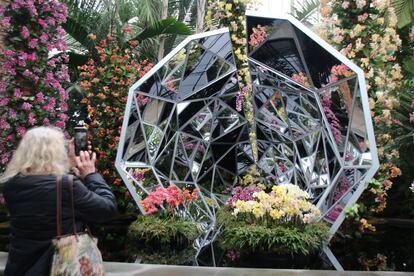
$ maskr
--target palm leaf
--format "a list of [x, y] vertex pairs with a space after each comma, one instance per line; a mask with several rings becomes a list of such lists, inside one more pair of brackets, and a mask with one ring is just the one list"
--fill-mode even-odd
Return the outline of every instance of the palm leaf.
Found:
[[161, 7], [161, 1], [159, 0], [135, 0], [134, 2], [137, 8], [137, 16], [142, 24], [144, 24], [144, 27], [152, 25], [156, 23], [160, 19]]
[[159, 21], [146, 28], [139, 34], [135, 37], [132, 39], [135, 40], [142, 41], [146, 39], [152, 38], [163, 34], [187, 35], [191, 34], [191, 30], [182, 22], [180, 22], [175, 19], [171, 17], [168, 18], [160, 21]]
[[318, 0], [307, 0], [305, 1], [295, 1], [292, 11], [293, 16], [299, 20], [300, 21], [306, 24], [312, 24], [312, 18], [318, 11], [320, 5], [320, 1]]
[[95, 53], [95, 45], [92, 41], [88, 39], [88, 35], [89, 33], [87, 29], [79, 23], [75, 21], [71, 18], [69, 17], [66, 22], [62, 26], [66, 32], [67, 33], [91, 53]]
[[414, 7], [413, 0], [392, 0], [391, 2], [391, 6], [393, 7], [398, 19], [398, 28], [401, 28], [411, 23], [413, 19], [413, 9]]

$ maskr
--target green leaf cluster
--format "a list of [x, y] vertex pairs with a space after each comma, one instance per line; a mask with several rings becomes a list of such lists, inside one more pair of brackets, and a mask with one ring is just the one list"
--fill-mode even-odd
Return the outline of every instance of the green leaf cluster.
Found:
[[129, 244], [133, 247], [139, 248], [143, 247], [150, 248], [154, 250], [161, 249], [175, 249], [184, 248], [192, 244], [193, 241], [198, 237], [199, 233], [195, 223], [175, 216], [163, 218], [155, 216], [139, 216], [136, 221], [132, 223], [129, 227], [127, 236]]
[[154, 264], [177, 265], [191, 265], [194, 258], [194, 250], [191, 246], [182, 250], [176, 251], [175, 250], [171, 251], [152, 251], [145, 248], [143, 249], [138, 249], [130, 251], [130, 253], [132, 252], [135, 259], [141, 263], [150, 264]]
[[226, 250], [235, 250], [243, 252], [267, 252], [279, 254], [297, 254], [308, 255], [320, 251], [327, 242], [329, 233], [328, 232], [329, 228], [326, 224], [322, 222], [307, 224], [301, 224], [286, 223], [275, 225], [266, 226], [258, 224], [253, 224], [243, 221], [238, 221], [235, 217], [231, 215], [230, 211], [222, 209], [218, 214], [218, 222], [224, 226], [224, 231], [219, 241], [221, 247]]

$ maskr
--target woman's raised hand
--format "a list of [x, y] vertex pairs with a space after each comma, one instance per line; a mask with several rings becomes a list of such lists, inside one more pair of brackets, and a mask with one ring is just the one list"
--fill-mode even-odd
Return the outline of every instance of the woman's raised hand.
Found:
[[80, 151], [80, 153], [78, 157], [77, 155], [75, 159], [76, 165], [76, 167], [72, 168], [73, 171], [75, 175], [82, 179], [83, 179], [88, 175], [96, 172], [95, 164], [96, 160], [96, 154], [94, 151], [91, 155], [88, 151]]

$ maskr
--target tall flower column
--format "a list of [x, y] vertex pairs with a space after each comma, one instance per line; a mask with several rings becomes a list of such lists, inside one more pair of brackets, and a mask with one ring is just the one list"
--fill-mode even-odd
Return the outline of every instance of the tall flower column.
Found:
[[370, 98], [371, 113], [374, 121], [379, 156], [381, 163], [380, 170], [375, 179], [370, 182], [368, 189], [370, 193], [366, 193], [361, 206], [365, 204], [366, 210], [378, 212], [383, 210], [386, 206], [387, 191], [392, 185], [392, 179], [400, 175], [400, 170], [395, 164], [399, 156], [398, 150], [389, 150], [394, 138], [390, 128], [401, 123], [392, 116], [393, 109], [400, 104], [395, 93], [402, 78], [401, 67], [396, 61], [396, 55], [401, 45], [401, 41], [396, 31], [397, 18], [388, 0], [356, 0], [340, 1], [336, 0], [330, 1], [321, 1], [322, 8], [321, 13], [325, 16], [321, 36], [325, 38], [347, 57], [364, 69], [367, 82], [367, 88]]
[[[90, 34], [89, 38], [91, 42], [96, 43], [96, 49], [99, 56], [99, 60], [90, 59], [85, 65], [79, 67], [80, 73], [80, 86], [86, 96], [80, 101], [80, 106], [87, 110], [90, 129], [93, 139], [94, 149], [97, 153], [99, 161], [97, 165], [99, 170], [107, 182], [112, 184], [113, 191], [117, 194], [118, 206], [121, 211], [125, 210], [129, 202], [129, 193], [116, 172], [114, 163], [122, 125], [125, 105], [127, 100], [128, 92], [129, 87], [138, 79], [151, 69], [152, 65], [145, 59], [140, 57], [140, 53], [133, 49], [122, 49], [117, 46], [116, 39], [110, 36], [98, 42], [97, 43], [95, 34]], [[139, 41], [131, 41], [130, 43], [133, 47], [137, 45]], [[138, 100], [144, 103], [148, 100], [144, 98]], [[124, 32], [128, 32], [130, 28], [124, 28]]]
[[227, 27], [230, 29], [231, 38], [236, 62], [236, 66], [238, 69], [238, 76], [241, 89], [237, 102], [237, 107], [240, 111], [244, 106], [244, 110], [250, 129], [249, 134], [251, 142], [253, 146], [253, 153], [256, 159], [257, 157], [256, 142], [256, 134], [253, 128], [254, 121], [253, 114], [253, 109], [251, 95], [250, 78], [247, 61], [246, 34], [246, 30], [245, 13], [248, 7], [253, 1], [251, 0], [208, 0], [208, 6], [205, 21], [206, 27], [211, 30], [211, 29]]
[[3, 35], [3, 46], [0, 50], [0, 66], [1, 70], [0, 89], [0, 173], [5, 168], [17, 143], [25, 133], [27, 128], [38, 125], [50, 125], [64, 129], [67, 119], [66, 112], [68, 108], [67, 102], [68, 95], [64, 88], [65, 83], [69, 81], [68, 69], [66, 65], [68, 58], [66, 54], [59, 54], [49, 59], [50, 52], [62, 53], [67, 50], [63, 39], [64, 31], [59, 25], [66, 21], [67, 10], [66, 5], [54, 0], [47, 1], [39, 0], [14, 0], [4, 7], [0, 7], [0, 18]]

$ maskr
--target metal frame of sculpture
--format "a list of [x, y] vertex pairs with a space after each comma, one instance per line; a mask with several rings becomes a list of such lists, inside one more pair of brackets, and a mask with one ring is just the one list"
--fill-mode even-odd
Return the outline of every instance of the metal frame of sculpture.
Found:
[[[223, 29], [189, 36], [130, 89], [121, 134], [116, 162], [116, 167], [141, 212], [146, 213], [140, 202], [142, 197], [154, 190], [156, 186], [173, 184], [179, 187], [197, 187], [200, 191], [200, 199], [196, 213], [184, 210], [181, 215], [197, 222], [203, 234], [195, 241], [196, 257], [205, 249], [211, 250], [212, 264], [215, 265], [214, 247], [210, 246], [220, 232], [220, 228], [216, 226], [215, 210], [227, 200], [222, 191], [232, 188], [238, 176], [254, 164], [264, 173], [275, 178], [278, 184], [291, 183], [298, 185], [311, 195], [311, 200], [322, 210], [321, 218], [331, 225], [330, 232], [331, 238], [344, 220], [344, 209], [355, 203], [364, 189], [365, 182], [373, 176], [379, 166], [363, 71], [295, 19], [291, 17], [274, 17], [247, 13], [248, 38], [253, 27], [259, 24], [271, 26], [267, 39], [249, 51], [248, 59], [253, 91], [254, 124], [257, 136], [258, 160], [254, 160], [248, 133], [247, 122], [243, 112], [236, 109], [236, 99], [240, 90], [238, 82], [230, 37], [227, 29]], [[330, 77], [331, 67], [342, 64], [354, 73], [335, 82]], [[146, 186], [132, 175], [137, 167], [151, 172], [153, 184]], [[341, 265], [327, 246], [323, 251], [336, 269], [341, 270]], [[309, 85], [304, 85], [292, 79], [292, 75], [299, 73], [307, 77]]]
[[[215, 223], [215, 209], [226, 201], [222, 194], [225, 189], [231, 189], [235, 179], [254, 163], [247, 127], [247, 122], [242, 111], [237, 111], [236, 99], [240, 90], [236, 74], [235, 62], [232, 51], [230, 36], [226, 28], [192, 36], [186, 39], [135, 84], [130, 88], [116, 161], [116, 167], [142, 213], [146, 214], [141, 202], [141, 197], [154, 190], [156, 186], [173, 184], [179, 187], [195, 187], [201, 192], [196, 215], [186, 210], [181, 215], [197, 222], [203, 234], [194, 244], [198, 256], [215, 238], [218, 233]], [[135, 168], [150, 170], [153, 175], [153, 184], [146, 186], [132, 176]], [[210, 253], [214, 256], [214, 250]]]

